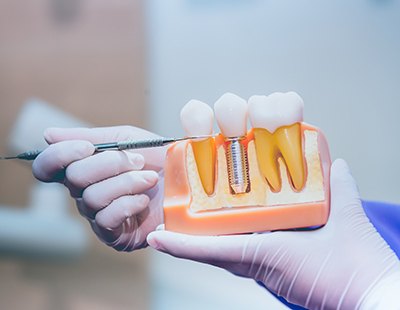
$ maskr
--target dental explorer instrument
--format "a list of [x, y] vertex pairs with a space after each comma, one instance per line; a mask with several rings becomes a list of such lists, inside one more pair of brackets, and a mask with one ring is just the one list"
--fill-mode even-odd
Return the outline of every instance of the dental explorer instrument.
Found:
[[[206, 135], [202, 136], [193, 136], [177, 138], [159, 138], [144, 140], [133, 140], [127, 141], [113, 142], [94, 144], [95, 152], [99, 152], [109, 150], [116, 150], [123, 151], [121, 150], [140, 149], [147, 148], [160, 147], [165, 146], [172, 143], [185, 140], [194, 140], [203, 139], [207, 138], [214, 137], [214, 135]], [[14, 156], [0, 157], [0, 159], [8, 159], [33, 160], [44, 150], [33, 150], [31, 151], [24, 152]]]

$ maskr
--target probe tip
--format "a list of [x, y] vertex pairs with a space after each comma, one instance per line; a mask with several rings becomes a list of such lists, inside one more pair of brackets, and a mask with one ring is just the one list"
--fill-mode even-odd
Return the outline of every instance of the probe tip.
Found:
[[5, 160], [10, 159], [15, 159], [18, 157], [14, 156], [7, 156], [5, 157], [0, 157], [0, 159], [4, 160], [3, 159]]

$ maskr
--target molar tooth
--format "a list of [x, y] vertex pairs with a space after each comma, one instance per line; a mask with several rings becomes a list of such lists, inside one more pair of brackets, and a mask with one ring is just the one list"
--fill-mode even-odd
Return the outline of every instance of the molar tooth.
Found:
[[281, 180], [277, 163], [277, 159], [281, 154], [285, 161], [293, 186], [297, 190], [301, 190], [305, 182], [305, 174], [304, 161], [302, 151], [302, 138], [300, 122], [303, 120], [303, 101], [297, 93], [292, 92], [286, 93], [274, 93], [268, 96], [252, 96], [249, 100], [249, 114], [252, 125], [254, 129], [255, 144], [260, 170], [274, 191], [280, 191], [281, 187]]
[[300, 96], [294, 92], [280, 93], [282, 92], [276, 92], [266, 96], [252, 96], [249, 100], [249, 114], [252, 125], [255, 128], [266, 128], [270, 133], [274, 133], [277, 128], [294, 124], [295, 123], [303, 121], [303, 115], [304, 103]]
[[[212, 108], [207, 105], [207, 104], [197, 100], [190, 100], [182, 109], [180, 114], [181, 122], [187, 136], [209, 135], [212, 134], [214, 115]], [[214, 192], [215, 176], [215, 164], [216, 160], [214, 138], [207, 138], [203, 140], [192, 141], [192, 147], [197, 166], [198, 172], [204, 189], [207, 194], [210, 195]]]

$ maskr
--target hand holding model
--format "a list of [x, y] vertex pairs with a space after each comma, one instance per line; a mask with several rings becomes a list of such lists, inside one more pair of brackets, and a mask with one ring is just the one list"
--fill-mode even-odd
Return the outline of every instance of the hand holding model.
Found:
[[369, 221], [362, 208], [356, 184], [349, 171], [347, 164], [342, 160], [338, 160], [333, 163], [331, 171], [331, 213], [328, 223], [320, 229], [309, 231], [282, 231], [242, 235], [220, 236], [195, 236], [160, 230], [151, 233], [147, 239], [150, 246], [160, 251], [171, 254], [176, 257], [194, 260], [223, 268], [237, 275], [255, 279], [277, 295], [283, 297], [290, 302], [311, 309], [378, 309], [395, 309], [400, 304], [398, 293], [400, 286], [400, 263], [396, 256]]
[[71, 196], [75, 199], [80, 214], [88, 219], [93, 230], [102, 241], [120, 251], [129, 251], [147, 246], [146, 239], [147, 235], [163, 222], [162, 200], [163, 196], [163, 183], [162, 170], [165, 154], [165, 148], [158, 148], [135, 151], [108, 151], [94, 154], [94, 143], [157, 138], [156, 135], [138, 128], [127, 126], [88, 129], [84, 128], [65, 129], [55, 128], [48, 129], [45, 133], [45, 139], [51, 145], [33, 162], [33, 174], [41, 181], [63, 183], [70, 191]]
[[[180, 257], [218, 266], [238, 275], [252, 278], [266, 286], [269, 290], [292, 303], [313, 309], [338, 309], [373, 308], [377, 305], [389, 310], [392, 298], [398, 298], [395, 291], [400, 289], [400, 265], [398, 259], [369, 221], [362, 208], [356, 185], [345, 162], [339, 159], [331, 167], [331, 211], [328, 223], [320, 229], [308, 231], [280, 231], [265, 233], [223, 236], [195, 236], [160, 230], [154, 231], [163, 221], [164, 178], [163, 173], [166, 148], [158, 148], [136, 151], [110, 151], [94, 154], [93, 143], [138, 139], [155, 138], [154, 134], [132, 127], [112, 127], [91, 129], [49, 129], [45, 134], [45, 139], [50, 145], [33, 163], [33, 172], [38, 179], [47, 182], [59, 182], [65, 185], [76, 200], [80, 213], [89, 220], [94, 231], [102, 241], [120, 251], [129, 251], [149, 245], [158, 250]], [[301, 145], [287, 142], [300, 135], [299, 123], [300, 108], [298, 95], [294, 93], [275, 93], [267, 100], [263, 97], [253, 97], [253, 110], [250, 115], [253, 125], [262, 128], [254, 133], [259, 150], [267, 149], [266, 138], [277, 144], [288, 166], [288, 176], [297, 192], [305, 186], [304, 167]], [[215, 167], [216, 157], [213, 139], [192, 142], [194, 158], [208, 159], [196, 161], [200, 183], [207, 195], [212, 195], [215, 190]], [[192, 100], [183, 109], [181, 115], [183, 125], [187, 135], [206, 135], [212, 132], [213, 112], [206, 104]], [[277, 192], [290, 184], [281, 177], [273, 153], [266, 156], [269, 161], [267, 167], [259, 166], [270, 187]], [[282, 96], [293, 101], [292, 113], [284, 113], [275, 107], [267, 115], [257, 112], [257, 106], [266, 102], [280, 100]], [[324, 176], [329, 176], [329, 165], [322, 159], [321, 164]], [[290, 126], [290, 136], [279, 130], [278, 126]], [[265, 136], [264, 128], [272, 133], [276, 131], [274, 136]], [[321, 187], [315, 195], [323, 195], [325, 189]], [[236, 99], [230, 93], [223, 98]], [[230, 111], [226, 111], [228, 120]]]

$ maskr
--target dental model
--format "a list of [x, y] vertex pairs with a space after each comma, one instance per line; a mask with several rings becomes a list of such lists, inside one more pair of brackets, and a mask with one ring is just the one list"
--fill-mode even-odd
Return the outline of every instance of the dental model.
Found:
[[[326, 223], [329, 212], [329, 179], [330, 159], [328, 147], [325, 138], [318, 128], [303, 123], [303, 100], [294, 92], [287, 93], [274, 93], [268, 96], [252, 96], [248, 102], [233, 94], [228, 93], [222, 96], [214, 105], [215, 116], [222, 133], [213, 138], [209, 138], [199, 141], [185, 141], [176, 143], [168, 149], [165, 170], [165, 185], [164, 206], [165, 226], [167, 230], [187, 233], [208, 235], [229, 234], [321, 226]], [[192, 99], [181, 111], [181, 121], [187, 135], [208, 135], [212, 133], [213, 123], [213, 111], [207, 104]], [[253, 128], [247, 132], [247, 114]]]

